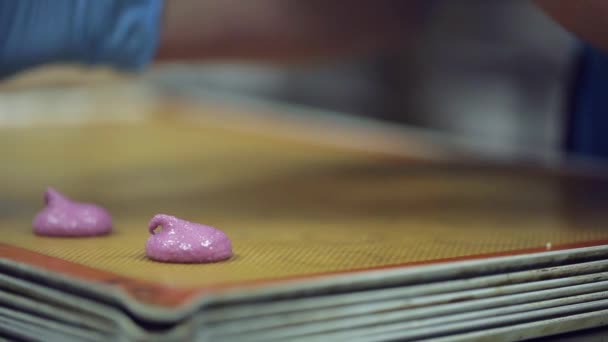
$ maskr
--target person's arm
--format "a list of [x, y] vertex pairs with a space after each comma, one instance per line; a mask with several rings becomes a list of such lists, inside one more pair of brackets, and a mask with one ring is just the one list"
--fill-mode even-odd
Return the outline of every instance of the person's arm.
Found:
[[175, 59], [190, 60], [237, 59], [278, 62], [360, 54], [383, 48], [398, 46], [416, 24], [420, 22], [431, 1], [427, 0], [272, 0], [243, 1], [239, 0], [167, 0], [165, 10], [161, 43], [158, 55], [160, 60]]
[[396, 46], [415, 24], [421, 21], [430, 0], [256, 0], [252, 1], [232, 0], [0, 0], [0, 73], [1, 78], [41, 65], [57, 63], [73, 63], [87, 65], [101, 65], [134, 72], [146, 66], [157, 56], [162, 60], [187, 60], [238, 59], [281, 62], [312, 58], [365, 53], [381, 48]]
[[46, 64], [61, 63], [73, 63], [85, 65], [104, 65], [119, 69], [132, 71], [141, 69], [153, 59], [157, 48], [163, 4], [161, 0], [0, 0], [0, 74], [0, 78], [9, 76], [23, 70]]
[[535, 0], [537, 4], [558, 22], [563, 25], [566, 29], [570, 30], [576, 34], [581, 38], [596, 46], [608, 51], [608, 1], [604, 0]]

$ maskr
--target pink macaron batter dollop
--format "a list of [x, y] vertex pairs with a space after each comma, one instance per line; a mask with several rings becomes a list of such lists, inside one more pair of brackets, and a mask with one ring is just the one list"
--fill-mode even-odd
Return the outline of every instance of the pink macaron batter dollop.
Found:
[[[149, 224], [149, 231], [151, 235], [147, 241], [146, 246], [146, 255], [151, 259], [157, 261], [173, 263], [209, 263], [216, 262], [228, 259], [232, 256], [232, 243], [225, 233], [217, 229], [212, 227], [183, 220], [170, 215], [158, 214], [152, 218]], [[157, 231], [158, 226], [163, 228]]]
[[109, 234], [112, 230], [112, 220], [110, 214], [103, 208], [93, 204], [76, 202], [71, 200], [52, 188], [48, 188], [44, 195], [46, 207], [36, 215], [33, 221], [34, 232], [39, 235], [62, 237], [80, 237], [95, 236]]

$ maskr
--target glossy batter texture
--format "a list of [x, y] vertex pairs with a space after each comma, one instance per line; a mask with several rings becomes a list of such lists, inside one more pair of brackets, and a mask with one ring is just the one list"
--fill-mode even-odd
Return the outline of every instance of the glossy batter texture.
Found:
[[[216, 262], [228, 259], [232, 256], [232, 244], [226, 234], [216, 228], [183, 220], [170, 215], [158, 214], [152, 218], [149, 224], [149, 230], [151, 234], [146, 245], [146, 254], [150, 259], [163, 262], [178, 263], [207, 263]], [[159, 227], [163, 228], [157, 231]]]
[[46, 207], [36, 215], [33, 221], [33, 228], [35, 233], [39, 235], [63, 237], [80, 237], [95, 236], [109, 234], [112, 230], [112, 219], [109, 213], [103, 208], [94, 204], [74, 202], [54, 189], [49, 187], [44, 195]]

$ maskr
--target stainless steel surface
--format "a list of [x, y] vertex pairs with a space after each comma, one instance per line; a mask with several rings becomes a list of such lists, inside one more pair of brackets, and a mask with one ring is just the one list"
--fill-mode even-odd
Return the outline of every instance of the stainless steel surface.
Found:
[[481, 342], [502, 341], [519, 341], [544, 336], [550, 336], [572, 331], [588, 329], [608, 325], [608, 310], [602, 310], [593, 312], [586, 313], [540, 321], [492, 329], [485, 331], [470, 333], [438, 339], [432, 339], [432, 341], [439, 342], [448, 342], [471, 341]]

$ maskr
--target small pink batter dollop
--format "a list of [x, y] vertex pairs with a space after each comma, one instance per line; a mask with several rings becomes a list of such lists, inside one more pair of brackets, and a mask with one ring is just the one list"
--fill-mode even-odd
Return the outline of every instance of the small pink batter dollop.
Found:
[[42, 211], [37, 214], [33, 221], [34, 232], [39, 235], [65, 237], [78, 237], [95, 236], [109, 234], [112, 229], [112, 219], [108, 212], [104, 209], [94, 204], [74, 202], [52, 188], [48, 188], [44, 195], [46, 206]]
[[[169, 215], [159, 214], [152, 218], [149, 224], [149, 230], [151, 234], [146, 244], [146, 253], [149, 258], [157, 261], [175, 263], [207, 263], [216, 262], [228, 259], [232, 256], [232, 244], [226, 234], [219, 230], [208, 226], [190, 222]], [[162, 229], [158, 232], [155, 230], [162, 225]]]

